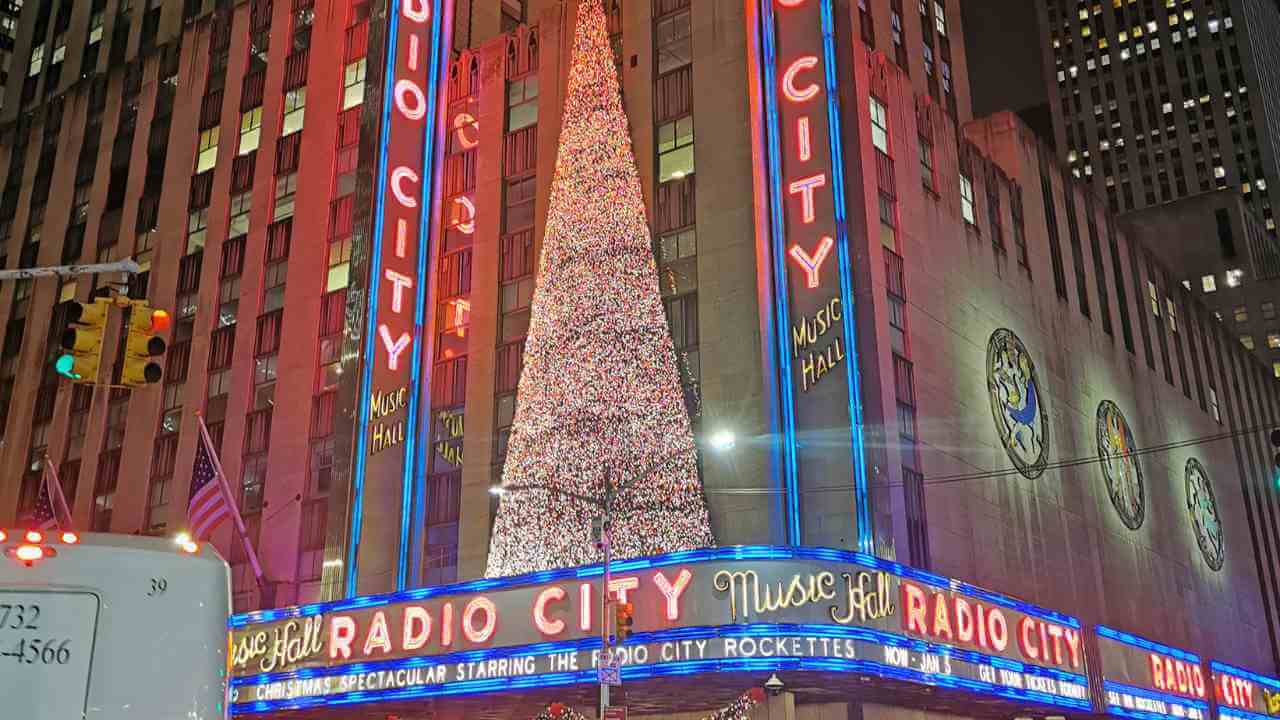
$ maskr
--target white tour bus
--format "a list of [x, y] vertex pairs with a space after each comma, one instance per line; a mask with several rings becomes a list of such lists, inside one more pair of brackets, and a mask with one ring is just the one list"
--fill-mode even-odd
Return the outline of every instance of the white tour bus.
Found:
[[169, 539], [121, 535], [0, 529], [0, 708], [0, 716], [25, 720], [221, 720], [225, 717], [227, 621], [230, 610], [229, 569], [210, 545]]

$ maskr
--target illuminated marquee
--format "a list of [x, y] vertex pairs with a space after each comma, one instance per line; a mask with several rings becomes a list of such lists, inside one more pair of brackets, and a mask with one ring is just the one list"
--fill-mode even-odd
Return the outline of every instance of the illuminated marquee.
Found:
[[1210, 663], [1211, 675], [1218, 717], [1224, 720], [1269, 720], [1280, 717], [1280, 679], [1265, 676], [1214, 661]]
[[452, 4], [449, 0], [393, 0], [389, 3], [386, 65], [368, 277], [368, 313], [359, 390], [359, 415], [357, 443], [353, 466], [352, 518], [346, 561], [347, 593], [356, 593], [365, 508], [364, 493], [367, 477], [399, 481], [399, 486], [379, 487], [388, 497], [400, 490], [399, 564], [395, 569], [396, 587], [403, 588], [406, 582], [415, 441], [418, 409], [422, 393], [421, 362], [425, 301], [428, 281], [429, 225], [438, 143], [433, 142], [438, 115], [438, 88], [442, 55], [447, 51], [440, 28], [449, 26]]
[[1109, 714], [1144, 720], [1173, 717], [1191, 720], [1207, 720], [1208, 711], [1209, 685], [1199, 657], [1191, 653], [1103, 626], [1097, 626], [1106, 709]]
[[[1087, 710], [1091, 707], [1078, 621], [954, 581], [860, 554], [825, 549], [740, 547], [682, 553], [620, 563], [611, 590], [636, 608], [634, 639], [622, 647], [623, 676], [629, 678], [753, 669], [774, 661], [791, 669], [862, 674], [975, 692], [1064, 709]], [[239, 616], [232, 619], [232, 713], [249, 714], [327, 704], [493, 691], [498, 689], [593, 682], [599, 647], [599, 565], [497, 581], [488, 580]]]
[[[758, 234], [768, 248], [761, 255], [768, 258], [769, 290], [763, 300], [773, 303], [773, 364], [777, 373], [789, 542], [833, 546], [856, 539], [859, 550], [870, 551], [872, 544], [861, 425], [860, 392], [856, 362], [852, 276], [846, 216], [839, 102], [837, 96], [832, 0], [746, 0], [753, 27], [751, 41], [759, 91], [752, 100], [763, 126], [755, 151], [760, 176], [767, 185], [756, 190], [768, 208], [768, 228]], [[843, 478], [853, 487], [853, 512], [830, 513], [801, 508], [805, 484], [829, 486]], [[827, 446], [808, 449], [796, 441], [798, 433], [849, 432], [852, 453], [831, 453]], [[802, 527], [801, 518], [824, 516], [821, 521]]]

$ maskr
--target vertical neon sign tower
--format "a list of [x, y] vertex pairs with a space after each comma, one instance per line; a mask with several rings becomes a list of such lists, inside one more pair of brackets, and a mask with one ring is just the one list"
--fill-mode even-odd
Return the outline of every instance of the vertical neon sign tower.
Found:
[[[759, 215], [758, 239], [765, 246], [759, 256], [768, 260], [765, 300], [772, 304], [767, 364], [776, 370], [782, 482], [788, 542], [853, 548], [874, 552], [865, 457], [845, 187], [832, 0], [746, 0], [750, 52], [757, 85], [752, 94], [752, 109], [756, 116], [757, 197], [768, 210]], [[815, 490], [843, 485], [849, 486], [852, 508], [831, 502], [832, 494]], [[833, 452], [832, 447], [849, 442], [849, 453]]]
[[598, 518], [606, 484], [621, 488], [613, 504], [614, 550], [622, 558], [704, 547], [712, 543], [708, 514], [701, 490], [690, 422], [680, 389], [674, 347], [661, 305], [655, 259], [601, 0], [586, 0], [580, 4], [555, 173], [512, 434], [503, 475], [504, 494], [494, 524], [487, 575], [494, 577], [590, 563], [599, 559], [591, 535], [592, 521]]
[[[417, 482], [415, 455], [420, 403], [425, 385], [422, 373], [424, 318], [429, 280], [430, 230], [439, 147], [435, 139], [442, 107], [439, 82], [447, 46], [443, 30], [451, 24], [452, 0], [387, 0], [388, 23], [372, 227], [369, 250], [368, 313], [364, 336], [358, 394], [357, 434], [353, 456], [349, 535], [344, 562], [348, 597], [369, 590], [403, 590], [408, 582], [413, 506]], [[365, 557], [359, 552], [366, 533], [387, 534], [375, 547], [399, 547], [395, 559], [384, 553]], [[398, 497], [396, 507], [365, 503], [372, 487], [378, 498]], [[361, 588], [360, 577], [374, 578], [376, 584]], [[394, 578], [392, 586], [380, 578]]]

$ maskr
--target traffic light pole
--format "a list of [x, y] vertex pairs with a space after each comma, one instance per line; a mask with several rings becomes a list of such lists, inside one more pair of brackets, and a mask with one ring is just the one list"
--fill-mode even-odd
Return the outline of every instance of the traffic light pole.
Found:
[[[600, 663], [611, 664], [612, 654], [609, 639], [609, 616], [611, 572], [611, 490], [606, 488], [606, 498], [604, 510], [604, 519], [602, 523], [601, 542], [604, 556], [603, 571], [603, 590], [601, 594], [601, 625], [602, 647]], [[598, 669], [600, 692], [600, 718], [603, 718], [609, 706], [609, 686], [604, 675], [599, 673]]]

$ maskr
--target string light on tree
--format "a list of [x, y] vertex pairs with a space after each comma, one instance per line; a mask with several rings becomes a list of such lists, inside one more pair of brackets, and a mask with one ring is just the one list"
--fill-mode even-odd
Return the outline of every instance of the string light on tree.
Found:
[[612, 519], [615, 557], [626, 558], [710, 546], [713, 541], [697, 469], [694, 440], [681, 391], [674, 348], [661, 304], [655, 259], [601, 0], [580, 2], [557, 160], [511, 438], [503, 472], [503, 486], [488, 559], [487, 576], [498, 577], [598, 561], [591, 524], [599, 515], [607, 484], [623, 488], [614, 500]]
[[752, 709], [764, 701], [765, 695], [763, 688], [752, 688], [723, 709], [703, 718], [702, 720], [749, 720]]
[[534, 720], [587, 720], [586, 716], [582, 714], [562, 703], [553, 703], [536, 716]]

